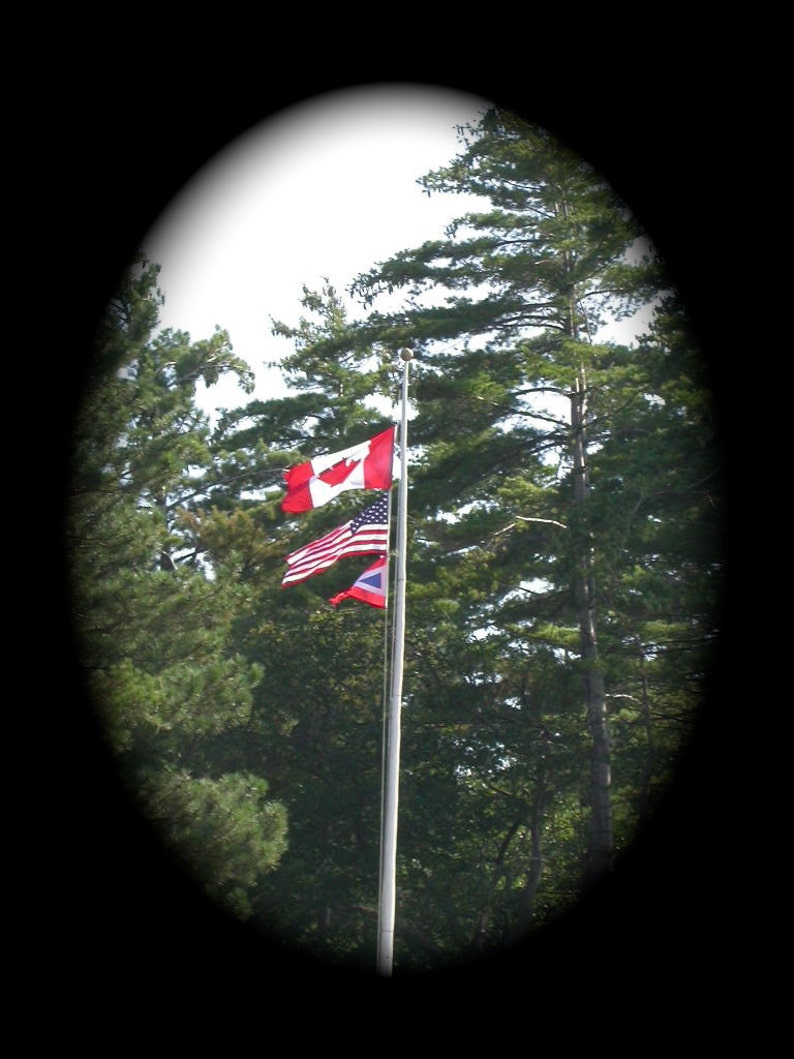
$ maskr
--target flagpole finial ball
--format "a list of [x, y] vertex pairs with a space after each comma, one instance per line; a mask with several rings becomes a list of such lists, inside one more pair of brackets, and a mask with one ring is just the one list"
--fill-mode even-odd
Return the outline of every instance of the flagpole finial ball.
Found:
[[400, 355], [403, 360], [407, 362], [413, 359], [414, 355], [411, 349], [407, 348], [400, 349]]

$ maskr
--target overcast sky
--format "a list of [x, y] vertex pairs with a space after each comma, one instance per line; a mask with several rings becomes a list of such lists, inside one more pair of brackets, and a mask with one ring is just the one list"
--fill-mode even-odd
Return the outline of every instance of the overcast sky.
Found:
[[[166, 300], [160, 324], [189, 332], [193, 341], [211, 336], [216, 324], [228, 330], [236, 354], [249, 362], [257, 377], [257, 395], [273, 395], [276, 378], [263, 364], [288, 352], [288, 344], [270, 335], [270, 317], [292, 324], [299, 323], [302, 285], [318, 290], [326, 276], [341, 295], [357, 275], [405, 248], [442, 236], [445, 223], [472, 205], [448, 195], [426, 196], [416, 184], [417, 178], [447, 163], [462, 149], [454, 127], [476, 121], [486, 102], [476, 97], [431, 86], [369, 86], [320, 96], [268, 118], [206, 165], [164, 211], [145, 241], [146, 257], [162, 265], [159, 284]], [[246, 400], [240, 390], [216, 387], [208, 404], [232, 407]], [[363, 315], [364, 310], [351, 305], [351, 315]]]

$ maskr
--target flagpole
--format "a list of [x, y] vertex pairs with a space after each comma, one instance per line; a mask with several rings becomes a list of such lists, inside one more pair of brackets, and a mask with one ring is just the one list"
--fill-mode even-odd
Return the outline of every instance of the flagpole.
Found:
[[400, 719], [402, 696], [405, 618], [406, 554], [407, 524], [407, 397], [409, 366], [414, 354], [408, 348], [400, 351], [403, 363], [400, 439], [400, 476], [398, 492], [394, 629], [391, 669], [391, 685], [388, 715], [385, 733], [386, 744], [382, 815], [382, 837], [377, 958], [377, 973], [390, 977], [393, 967], [393, 950], [396, 898], [396, 846], [398, 807], [400, 744]]

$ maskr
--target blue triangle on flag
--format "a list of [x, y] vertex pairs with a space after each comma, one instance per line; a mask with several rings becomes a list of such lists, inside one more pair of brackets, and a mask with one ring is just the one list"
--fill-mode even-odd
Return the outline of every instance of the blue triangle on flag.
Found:
[[384, 570], [380, 569], [369, 574], [362, 575], [356, 583], [362, 585], [370, 586], [376, 590], [382, 588]]

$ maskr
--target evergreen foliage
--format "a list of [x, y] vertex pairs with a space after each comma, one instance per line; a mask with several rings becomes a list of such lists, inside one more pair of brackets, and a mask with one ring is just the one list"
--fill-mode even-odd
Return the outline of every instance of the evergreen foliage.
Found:
[[238, 371], [244, 385], [250, 385], [249, 371], [232, 356], [227, 336], [219, 331], [210, 342], [191, 344], [188, 335], [166, 331], [152, 339], [161, 297], [156, 287], [157, 266], [135, 261], [97, 336], [96, 368], [80, 409], [74, 445], [68, 531], [74, 622], [79, 634], [82, 665], [120, 773], [152, 822], [210, 895], [238, 915], [250, 915], [249, 893], [261, 875], [273, 869], [286, 845], [286, 815], [282, 805], [267, 798], [267, 783], [261, 776], [218, 770], [211, 742], [248, 724], [261, 667], [245, 660], [235, 648], [233, 629], [242, 598], [241, 586], [220, 566], [211, 578], [179, 524], [203, 494], [202, 473], [211, 463], [209, 424], [194, 402], [198, 380], [211, 384], [222, 371]]
[[[439, 238], [375, 266], [352, 286], [367, 313], [350, 321], [332, 284], [304, 293], [298, 327], [275, 321], [274, 332], [295, 345], [281, 365], [291, 396], [229, 409], [212, 429], [195, 404], [195, 386], [222, 371], [244, 372], [221, 330], [206, 344], [169, 331], [156, 336], [155, 266], [134, 267], [100, 335], [96, 377], [77, 436], [72, 521], [76, 618], [84, 639], [84, 660], [121, 768], [188, 861], [202, 861], [206, 889], [247, 922], [330, 963], [374, 966], [377, 907], [385, 617], [361, 604], [327, 605], [362, 569], [353, 559], [284, 592], [283, 555], [343, 522], [363, 506], [355, 493], [296, 518], [281, 513], [281, 469], [374, 435], [387, 425], [398, 395], [397, 349], [414, 349], [410, 450], [408, 616], [403, 709], [395, 966], [399, 973], [433, 970], [500, 950], [560, 917], [627, 848], [660, 806], [696, 721], [717, 628], [723, 560], [719, 447], [708, 379], [683, 306], [645, 232], [594, 171], [546, 133], [507, 113], [489, 110], [476, 128], [460, 129], [461, 155], [420, 182], [429, 194], [464, 191], [482, 197], [482, 211], [459, 219]], [[603, 328], [650, 306], [654, 321], [634, 343], [618, 344]]]

